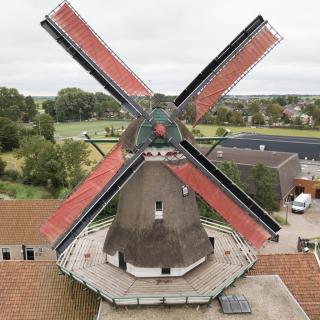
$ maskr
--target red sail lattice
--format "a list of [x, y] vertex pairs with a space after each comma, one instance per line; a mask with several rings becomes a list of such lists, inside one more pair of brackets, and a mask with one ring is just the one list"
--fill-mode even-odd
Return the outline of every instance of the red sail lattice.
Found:
[[94, 199], [103, 188], [113, 177], [124, 163], [124, 155], [123, 157], [124, 147], [119, 143], [100, 163], [95, 169], [75, 190], [61, 205], [57, 210], [41, 228], [40, 232], [46, 236], [50, 243], [55, 243], [74, 223], [81, 215], [85, 209]]
[[208, 112], [224, 93], [228, 91], [253, 65], [265, 55], [267, 51], [279, 41], [278, 37], [275, 35], [265, 26], [239, 51], [231, 59], [210, 81], [198, 95], [195, 100], [196, 106], [196, 123]]
[[68, 3], [65, 3], [49, 16], [73, 41], [84, 53], [88, 56], [116, 83], [130, 96], [151, 96], [152, 92], [120, 59], [96, 34], [85, 22], [79, 15]]
[[210, 207], [216, 211], [220, 215], [238, 232], [256, 248], [260, 248], [271, 235], [234, 200], [225, 193], [213, 182], [199, 170], [190, 163], [185, 163], [180, 165], [167, 164], [168, 168], [184, 183], [189, 186], [208, 203]]

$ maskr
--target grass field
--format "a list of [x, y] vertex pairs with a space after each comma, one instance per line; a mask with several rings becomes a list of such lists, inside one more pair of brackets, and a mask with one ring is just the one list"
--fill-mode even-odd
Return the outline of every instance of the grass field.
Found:
[[4, 194], [7, 195], [11, 198], [18, 199], [47, 199], [52, 198], [52, 195], [42, 187], [37, 187], [6, 181], [0, 181], [0, 194]]
[[90, 136], [98, 136], [103, 135], [106, 127], [112, 127], [112, 126], [116, 129], [127, 126], [129, 122], [125, 121], [102, 121], [94, 121], [72, 122], [55, 124], [55, 128], [56, 130], [55, 135], [57, 138], [74, 137], [82, 137], [82, 132], [87, 131]]
[[[86, 131], [92, 136], [99, 136], [103, 135], [104, 128], [113, 126], [115, 129], [127, 126], [129, 122], [125, 121], [94, 121], [90, 122], [79, 122], [61, 123], [55, 125], [57, 138], [74, 137], [82, 137], [81, 132]], [[241, 127], [237, 127], [225, 126], [230, 129], [232, 133], [247, 132], [264, 134], [269, 135], [281, 135], [285, 136], [308, 137], [316, 137], [320, 138], [320, 131], [314, 130], [301, 130], [295, 129], [273, 128], [259, 128]], [[195, 128], [200, 130], [203, 135], [208, 136], [215, 136], [216, 130], [219, 126], [213, 125], [200, 125]], [[188, 127], [191, 131], [192, 128], [189, 124]]]

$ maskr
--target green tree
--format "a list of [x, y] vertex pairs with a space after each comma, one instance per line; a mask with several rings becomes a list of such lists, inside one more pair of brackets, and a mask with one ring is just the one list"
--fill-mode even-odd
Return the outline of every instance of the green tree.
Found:
[[257, 163], [255, 166], [250, 169], [248, 180], [249, 184], [249, 188], [256, 202], [268, 211], [271, 212], [280, 209], [276, 199], [276, 192], [275, 190], [277, 182], [277, 177], [275, 173], [268, 167], [261, 163]]
[[6, 161], [4, 161], [0, 156], [0, 177], [4, 174], [6, 165], [7, 164]]
[[13, 88], [0, 87], [0, 116], [3, 117], [7, 117], [13, 120], [13, 121], [17, 121], [20, 117], [21, 116], [21, 112], [25, 107], [25, 100], [23, 95], [19, 93], [17, 89]]
[[70, 187], [74, 187], [84, 178], [85, 174], [84, 166], [88, 166], [92, 163], [89, 158], [90, 154], [89, 145], [83, 142], [75, 141], [71, 139], [66, 139], [61, 147], [61, 152], [62, 158], [64, 165], [68, 178], [68, 183]]
[[34, 100], [31, 96], [27, 96], [26, 98], [25, 96], [25, 101], [24, 105], [22, 109], [21, 119], [25, 122], [31, 121], [37, 113], [37, 108]]
[[258, 125], [264, 125], [265, 123], [263, 115], [260, 112], [255, 114], [252, 117], [252, 123]]
[[249, 115], [253, 115], [259, 113], [259, 107], [257, 103], [255, 102], [251, 103], [248, 106], [248, 113]]
[[19, 147], [19, 128], [17, 124], [11, 120], [7, 118], [3, 117], [0, 117], [0, 149], [3, 151], [10, 151], [15, 148]]
[[229, 122], [229, 112], [226, 108], [222, 107], [220, 107], [217, 111], [217, 123], [220, 124], [226, 123]]
[[20, 147], [17, 152], [17, 157], [18, 159], [22, 158], [24, 160], [22, 168], [24, 181], [34, 185], [43, 185], [48, 187], [52, 191], [57, 190], [66, 184], [66, 172], [61, 153], [61, 149], [50, 141], [46, 140], [39, 136], [34, 136], [22, 139]]
[[225, 133], [226, 129], [222, 127], [218, 127], [216, 130], [216, 136], [221, 136]]
[[42, 107], [45, 111], [46, 114], [48, 114], [54, 118], [57, 118], [57, 123], [59, 119], [56, 117], [55, 100], [47, 100], [42, 103]]
[[240, 170], [239, 169], [237, 165], [232, 161], [223, 161], [218, 164], [218, 168], [226, 175], [237, 185], [242, 188], [244, 187], [244, 185], [241, 180]]
[[273, 124], [278, 122], [282, 115], [283, 108], [278, 103], [274, 103], [272, 104], [267, 106], [266, 110], [266, 114], [271, 118]]
[[46, 140], [53, 141], [54, 141], [54, 131], [55, 133], [54, 121], [52, 117], [50, 115], [46, 114], [43, 114], [35, 116], [34, 121], [34, 129], [39, 135], [43, 136]]
[[84, 91], [78, 88], [66, 88], [59, 91], [56, 100], [55, 104], [55, 108], [59, 121], [71, 120], [80, 119], [80, 115], [82, 119], [87, 119], [91, 117], [93, 113], [96, 101], [94, 94]]

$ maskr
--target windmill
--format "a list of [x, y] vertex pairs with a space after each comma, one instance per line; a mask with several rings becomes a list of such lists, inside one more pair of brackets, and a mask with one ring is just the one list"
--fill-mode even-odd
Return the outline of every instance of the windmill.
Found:
[[[122, 269], [122, 283], [132, 283], [140, 277], [156, 277], [158, 286], [161, 276], [181, 277], [204, 265], [214, 251], [214, 237], [209, 237], [200, 221], [196, 204], [196, 195], [200, 197], [254, 247], [259, 248], [271, 237], [275, 236], [280, 228], [270, 215], [227, 177], [196, 148], [194, 137], [177, 118], [191, 100], [195, 99], [196, 111], [196, 123], [247, 73], [283, 38], [260, 16], [256, 17], [187, 87], [174, 101], [175, 110], [170, 114], [161, 108], [154, 108], [150, 113], [138, 103], [136, 97], [154, 95], [151, 91], [90, 27], [68, 2], [64, 1], [40, 22], [42, 27], [135, 118], [130, 124], [114, 148], [104, 158], [90, 175], [81, 183], [42, 227], [41, 231], [49, 240], [61, 258], [58, 263], [63, 271], [101, 293], [104, 289], [93, 283], [98, 279], [87, 280], [82, 267], [91, 265], [86, 259], [93, 258], [88, 253], [85, 259], [81, 256], [89, 245], [83, 243], [81, 248], [77, 246], [84, 233], [88, 234], [88, 226], [106, 206], [115, 195], [119, 193], [119, 208], [116, 216], [104, 237], [95, 247], [94, 261], [99, 260], [104, 269], [111, 265]], [[216, 296], [235, 276], [223, 278]], [[199, 303], [199, 292], [190, 294], [192, 288], [187, 290], [189, 295], [185, 300], [191, 302], [190, 296], [196, 294]], [[215, 295], [210, 292], [209, 298], [203, 294], [201, 301], [207, 301]], [[250, 244], [241, 250], [251, 254]], [[110, 299], [114, 302], [118, 292], [112, 294]], [[235, 273], [240, 276], [248, 266]], [[97, 240], [94, 235], [88, 235], [92, 242]]]

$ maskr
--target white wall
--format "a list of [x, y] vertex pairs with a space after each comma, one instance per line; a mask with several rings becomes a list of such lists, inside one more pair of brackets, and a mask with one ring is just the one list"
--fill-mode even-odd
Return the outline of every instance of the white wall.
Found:
[[[171, 270], [170, 274], [166, 275], [161, 274], [161, 268], [145, 268], [133, 266], [132, 264], [128, 263], [127, 264], [127, 272], [137, 277], [164, 277], [181, 276], [205, 261], [205, 257], [202, 258], [191, 265], [185, 268], [171, 268]], [[107, 261], [111, 264], [117, 267], [119, 267], [119, 263], [118, 252], [116, 252], [116, 254], [112, 256], [111, 255], [107, 255]]]

